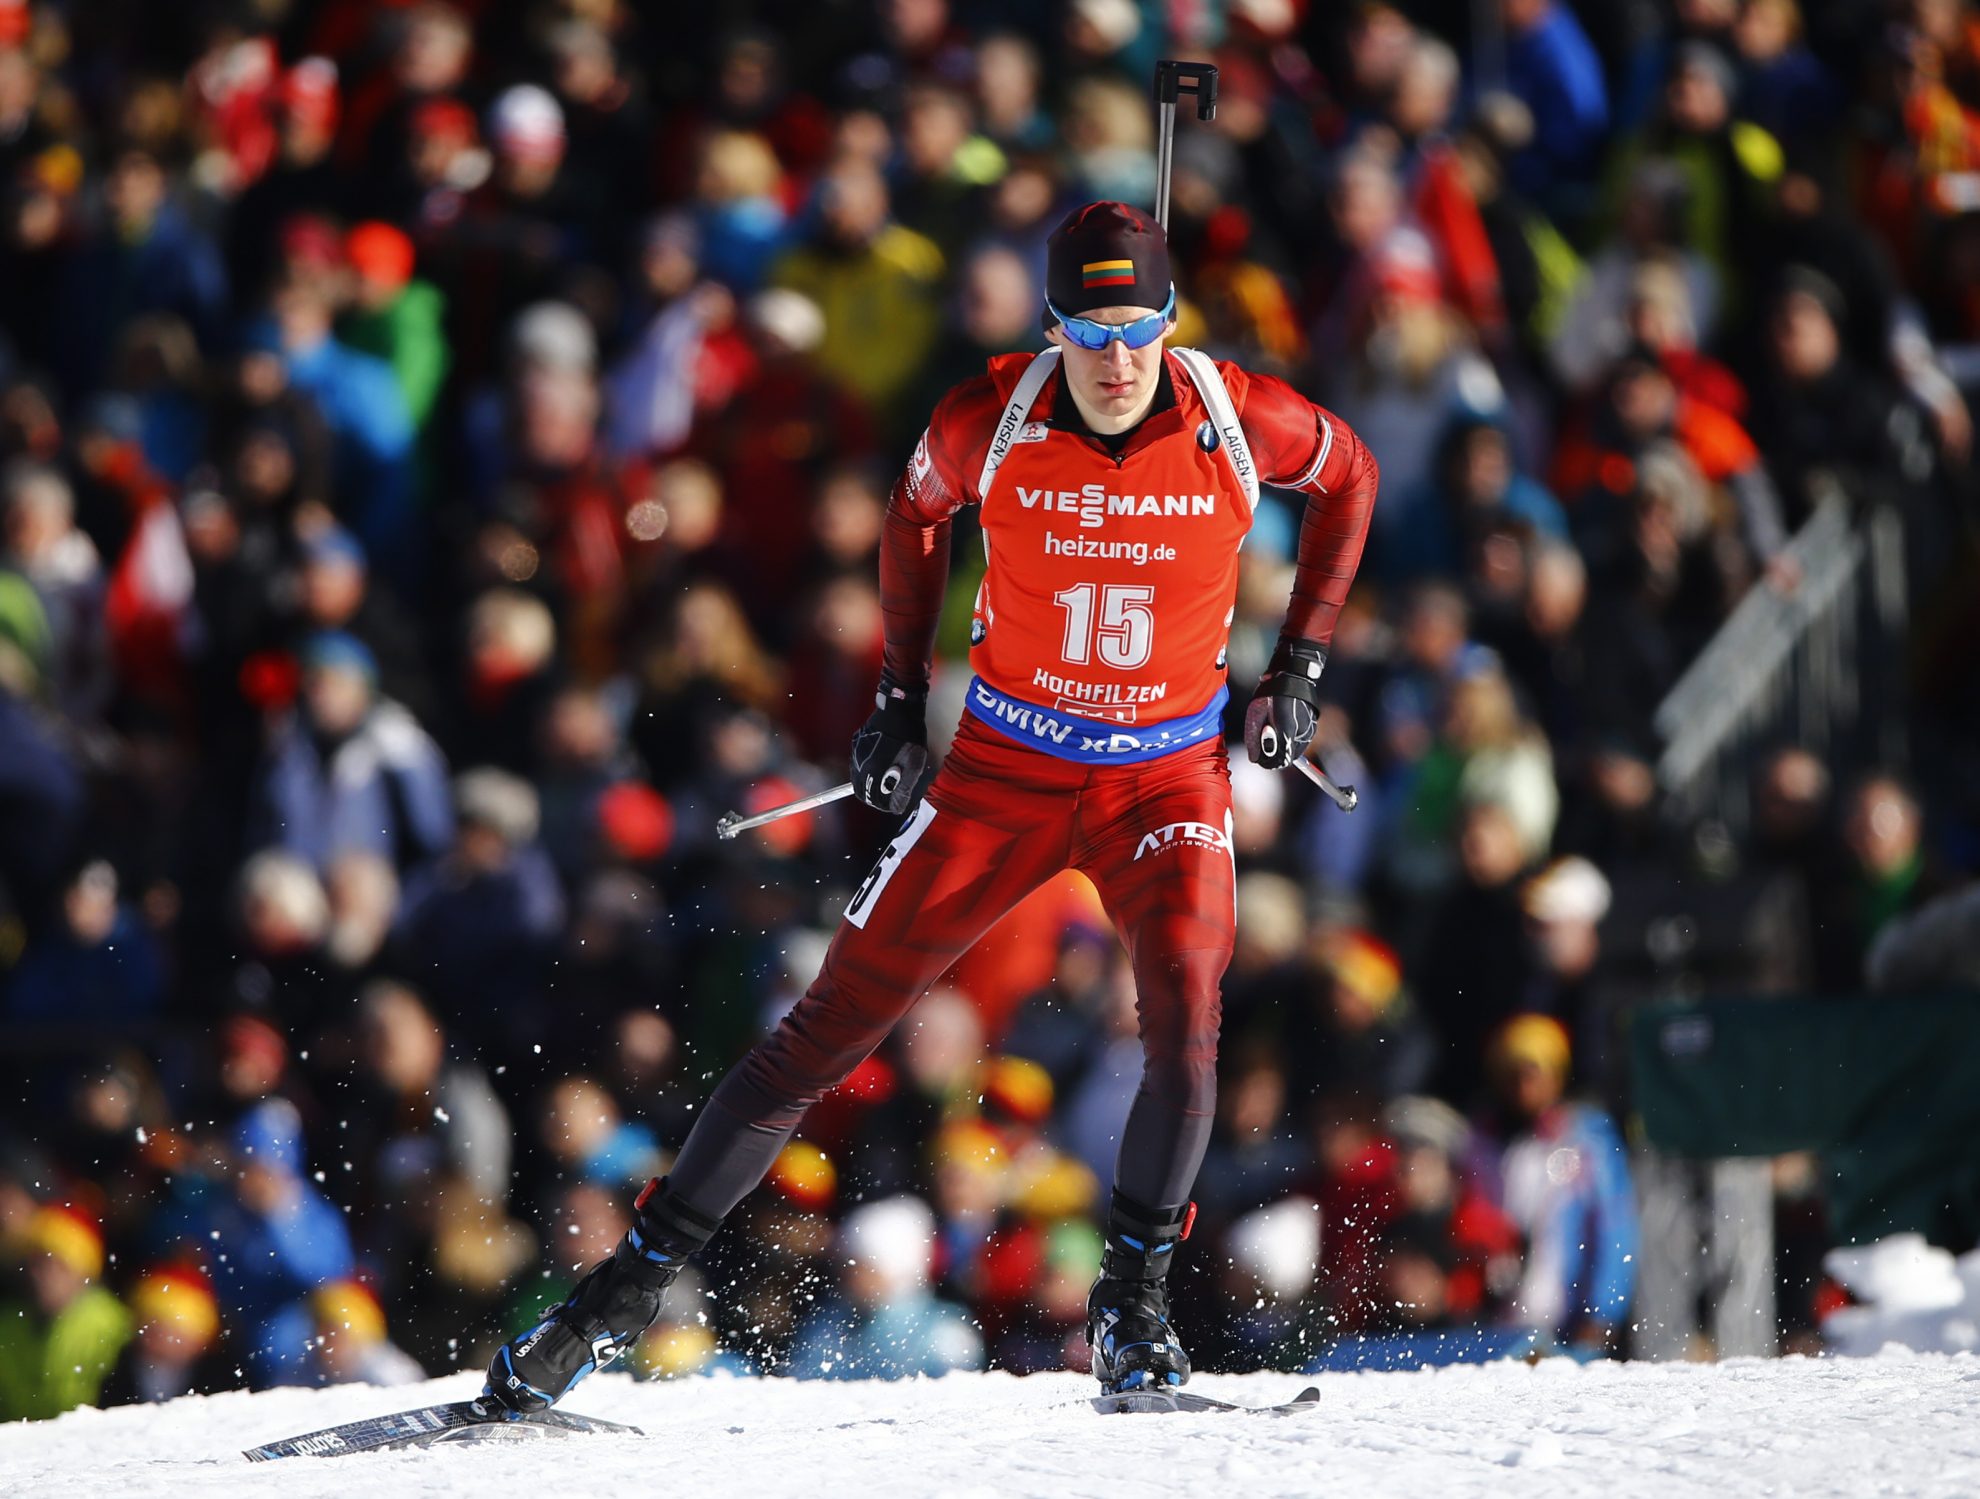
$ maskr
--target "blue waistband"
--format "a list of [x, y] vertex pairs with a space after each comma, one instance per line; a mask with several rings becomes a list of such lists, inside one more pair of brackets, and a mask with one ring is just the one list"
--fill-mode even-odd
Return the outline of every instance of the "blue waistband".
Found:
[[1223, 686], [1203, 709], [1187, 717], [1134, 727], [1046, 710], [1008, 695], [973, 677], [966, 695], [966, 708], [977, 718], [1009, 738], [1060, 758], [1086, 763], [1132, 763], [1161, 757], [1221, 734], [1222, 718], [1230, 693]]

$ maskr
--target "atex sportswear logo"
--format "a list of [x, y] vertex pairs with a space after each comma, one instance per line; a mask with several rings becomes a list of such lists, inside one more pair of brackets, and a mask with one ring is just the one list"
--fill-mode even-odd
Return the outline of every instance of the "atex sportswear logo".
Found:
[[1138, 845], [1134, 857], [1137, 862], [1145, 855], [1183, 847], [1198, 847], [1226, 853], [1230, 852], [1230, 842], [1224, 830], [1209, 824], [1193, 821], [1184, 821], [1165, 825], [1143, 836]]

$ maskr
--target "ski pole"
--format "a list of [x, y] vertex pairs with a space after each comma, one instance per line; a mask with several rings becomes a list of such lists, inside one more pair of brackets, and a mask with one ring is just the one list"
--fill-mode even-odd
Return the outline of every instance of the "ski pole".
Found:
[[735, 812], [728, 813], [719, 820], [716, 826], [717, 838], [725, 840], [732, 839], [746, 831], [835, 802], [853, 793], [853, 784], [849, 781], [826, 790], [746, 818]]
[[1218, 70], [1215, 65], [1164, 59], [1156, 63], [1154, 88], [1158, 114], [1158, 147], [1155, 215], [1165, 234], [1168, 226], [1170, 187], [1173, 164], [1173, 139], [1177, 105], [1180, 95], [1186, 93], [1196, 95], [1198, 120], [1209, 121], [1215, 117], [1218, 88]]
[[1302, 773], [1311, 781], [1344, 813], [1353, 811], [1358, 804], [1358, 794], [1353, 786], [1342, 787], [1333, 782], [1326, 772], [1305, 756], [1301, 756], [1294, 762]]

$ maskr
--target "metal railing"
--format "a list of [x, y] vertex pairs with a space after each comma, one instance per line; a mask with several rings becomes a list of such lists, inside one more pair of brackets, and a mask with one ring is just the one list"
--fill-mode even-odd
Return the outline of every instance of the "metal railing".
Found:
[[1814, 512], [1785, 549], [1801, 576], [1791, 593], [1760, 582], [1752, 588], [1658, 707], [1652, 722], [1664, 745], [1656, 770], [1668, 813], [1681, 820], [1714, 815], [1736, 831], [1746, 827], [1753, 761], [1771, 746], [1791, 742], [1825, 757], [1836, 770], [1902, 763], [1905, 747], [1898, 666], [1907, 613], [1903, 522], [1894, 505], [1878, 504], [1859, 510], [1832, 479], [1821, 483]]

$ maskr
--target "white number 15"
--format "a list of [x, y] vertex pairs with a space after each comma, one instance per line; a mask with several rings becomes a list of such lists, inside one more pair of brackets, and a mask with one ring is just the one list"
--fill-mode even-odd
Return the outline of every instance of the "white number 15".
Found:
[[[1063, 648], [1063, 659], [1074, 666], [1090, 664], [1096, 644], [1100, 663], [1117, 669], [1134, 669], [1146, 664], [1151, 655], [1154, 618], [1151, 606], [1155, 589], [1147, 585], [1099, 585], [1083, 583], [1059, 591], [1053, 599], [1067, 614]], [[1097, 625], [1095, 618], [1096, 592], [1099, 605]]]

